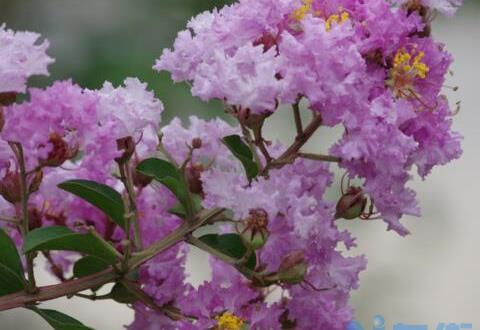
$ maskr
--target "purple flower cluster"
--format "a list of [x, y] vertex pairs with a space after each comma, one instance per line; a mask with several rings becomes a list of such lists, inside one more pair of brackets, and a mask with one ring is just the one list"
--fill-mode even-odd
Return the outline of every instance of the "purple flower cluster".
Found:
[[[134, 302], [135, 318], [129, 329], [207, 329], [226, 330], [255, 329], [344, 329], [354, 314], [349, 302], [350, 292], [359, 286], [359, 273], [366, 268], [365, 256], [349, 257], [346, 252], [357, 245], [350, 233], [337, 227], [337, 219], [383, 219], [391, 230], [405, 236], [409, 231], [399, 220], [404, 215], [420, 215], [414, 191], [408, 187], [414, 168], [423, 179], [435, 168], [461, 156], [460, 135], [451, 130], [453, 111], [441, 90], [453, 57], [430, 36], [431, 22], [435, 10], [450, 17], [461, 3], [455, 0], [408, 1], [360, 0], [241, 0], [235, 4], [194, 17], [176, 39], [173, 50], [165, 50], [154, 69], [170, 71], [174, 81], [190, 81], [192, 94], [204, 100], [220, 99], [241, 125], [233, 126], [219, 119], [207, 121], [192, 116], [186, 126], [178, 118], [160, 127], [163, 104], [137, 78], [128, 78], [117, 88], [107, 81], [100, 90], [87, 90], [69, 81], [56, 82], [44, 89], [28, 89], [28, 100], [15, 104], [11, 96], [26, 91], [26, 80], [32, 74], [47, 74], [46, 66], [53, 61], [45, 54], [48, 43], [36, 44], [39, 35], [0, 29], [0, 201], [1, 218], [16, 220], [22, 215], [20, 204], [25, 202], [18, 184], [20, 177], [27, 177], [29, 230], [55, 225], [81, 232], [92, 229], [124, 254], [129, 236], [98, 209], [56, 186], [69, 179], [89, 179], [114, 188], [132, 207], [138, 223], [139, 250], [149, 248], [186, 224], [197, 222], [203, 212], [221, 209], [222, 218], [208, 221], [221, 236], [238, 237], [245, 252], [239, 260], [221, 252], [190, 233], [173, 246], [150, 258], [137, 269], [134, 281], [148, 297], [148, 303]], [[134, 168], [150, 157], [164, 158], [181, 173], [190, 205], [177, 212], [172, 211], [182, 202], [170, 185], [176, 172], [160, 185]], [[291, 146], [269, 141], [262, 136], [262, 126], [269, 116], [288, 104], [296, 110], [297, 138]], [[212, 278], [197, 287], [191, 284], [185, 267], [190, 243], [211, 253]], [[303, 154], [300, 150], [317, 128], [340, 126], [344, 134], [330, 149], [330, 155]], [[349, 180], [356, 179], [360, 186], [349, 186], [336, 204], [325, 197], [335, 178], [328, 162], [337, 162]], [[61, 280], [66, 280], [77, 253], [46, 253], [51, 270]], [[306, 100], [314, 120], [305, 128], [298, 113], [300, 100]], [[18, 245], [23, 241], [15, 221], [7, 221], [5, 226]], [[237, 136], [237, 151], [223, 138]], [[247, 266], [252, 257], [255, 265]]]
[[44, 41], [40, 43], [37, 42], [40, 36], [39, 34], [31, 32], [15, 32], [6, 28], [5, 25], [0, 25], [0, 93], [13, 92], [23, 93], [26, 89], [27, 79], [33, 75], [48, 75], [47, 67], [54, 61], [45, 53], [49, 45], [48, 41]]
[[267, 115], [275, 111], [282, 105], [293, 104], [302, 97], [308, 100], [310, 109], [322, 116], [323, 124], [327, 126], [341, 125], [346, 129], [343, 138], [331, 148], [331, 153], [343, 159], [341, 167], [345, 168], [351, 178], [358, 177], [364, 180], [364, 189], [374, 201], [378, 211], [391, 228], [403, 235], [409, 232], [398, 221], [403, 214], [419, 215], [414, 192], [407, 187], [412, 166], [416, 166], [420, 175], [425, 177], [433, 166], [445, 163], [460, 156], [460, 136], [450, 130], [452, 112], [442, 92], [445, 76], [452, 61], [451, 55], [430, 36], [431, 15], [436, 10], [449, 16], [459, 4], [448, 1], [407, 1], [393, 5], [381, 0], [358, 1], [354, 0], [326, 1], [309, 0], [295, 1], [257, 1], [243, 0], [220, 10], [202, 14], [190, 21], [187, 30], [180, 32], [172, 50], [165, 50], [154, 69], [170, 71], [175, 81], [188, 80], [192, 85], [192, 93], [205, 100], [216, 98], [225, 101], [241, 117], [252, 113]]

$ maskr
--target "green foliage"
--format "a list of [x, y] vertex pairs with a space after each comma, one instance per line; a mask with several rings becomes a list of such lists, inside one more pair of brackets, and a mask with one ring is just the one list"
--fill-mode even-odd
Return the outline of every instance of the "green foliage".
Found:
[[[187, 211], [183, 204], [182, 203], [178, 203], [170, 209], [169, 212], [183, 219], [187, 218]], [[200, 196], [195, 194], [192, 194], [192, 200], [194, 211], [195, 212], [197, 212], [201, 210], [201, 204], [202, 200]]]
[[104, 260], [94, 256], [88, 255], [78, 260], [74, 265], [73, 270], [73, 274], [75, 278], [78, 278], [94, 274], [104, 270], [110, 265], [104, 261]]
[[110, 187], [93, 181], [83, 180], [69, 180], [58, 185], [58, 187], [83, 199], [96, 207], [105, 213], [111, 220], [124, 229], [126, 224], [124, 213], [124, 205], [122, 197], [117, 191]]
[[[234, 258], [239, 259], [243, 258], [247, 252], [247, 249], [243, 243], [241, 238], [238, 234], [230, 233], [221, 235], [217, 234], [208, 234], [200, 237], [199, 239], [203, 242], [207, 244], [211, 247], [229, 256]], [[256, 264], [256, 256], [253, 252], [252, 254], [245, 263], [245, 266], [254, 271]]]
[[231, 135], [223, 138], [223, 142], [229, 149], [232, 153], [242, 164], [245, 170], [247, 176], [249, 180], [253, 179], [258, 175], [259, 171], [258, 166], [254, 160], [253, 154], [249, 147], [245, 144], [239, 135]]
[[137, 297], [126, 288], [124, 284], [120, 283], [116, 283], [112, 289], [110, 293], [111, 298], [116, 301], [116, 302], [125, 304], [129, 304], [133, 303], [138, 300]]
[[58, 330], [93, 330], [92, 328], [85, 326], [77, 320], [67, 315], [62, 313], [55, 310], [46, 309], [42, 309], [35, 307], [30, 307], [31, 310], [35, 312], [47, 321], [53, 329]]
[[177, 198], [184, 207], [186, 207], [187, 201], [187, 186], [184, 178], [181, 172], [171, 163], [163, 159], [152, 158], [142, 161], [137, 167], [137, 171], [156, 180], [169, 189]]
[[37, 251], [62, 250], [73, 251], [97, 257], [110, 264], [113, 264], [117, 262], [117, 255], [109, 244], [90, 233], [86, 234], [75, 233], [66, 227], [58, 226], [53, 226], [51, 227], [45, 227], [36, 229], [28, 233], [24, 241], [23, 251], [26, 253]]
[[12, 240], [3, 229], [0, 229], [0, 295], [5, 295], [19, 291], [25, 288], [25, 284], [24, 274], [18, 252]]

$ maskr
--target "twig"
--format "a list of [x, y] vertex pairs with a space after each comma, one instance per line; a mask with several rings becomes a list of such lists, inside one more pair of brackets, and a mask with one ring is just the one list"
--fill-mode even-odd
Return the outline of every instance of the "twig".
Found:
[[313, 160], [328, 162], [339, 163], [342, 161], [342, 158], [334, 156], [328, 155], [324, 155], [308, 153], [299, 153], [297, 157]]
[[299, 101], [296, 102], [296, 103], [292, 105], [293, 110], [294, 114], [295, 123], [297, 132], [297, 135], [299, 135], [303, 134], [303, 126], [300, 111], [299, 105]]
[[[29, 221], [28, 206], [29, 194], [30, 196], [27, 180], [27, 174], [25, 165], [25, 161], [22, 144], [15, 142], [8, 142], [11, 148], [16, 157], [19, 169], [19, 179], [21, 198], [21, 213], [22, 213], [20, 229], [23, 238], [25, 238], [29, 231]], [[37, 290], [34, 272], [34, 267], [33, 262], [35, 258], [36, 254], [35, 252], [26, 254], [27, 274], [28, 281], [26, 289], [28, 293], [33, 293]]]
[[0, 221], [4, 222], [11, 223], [18, 225], [22, 224], [21, 223], [20, 220], [16, 218], [12, 218], [3, 216], [0, 216]]
[[[136, 191], [133, 182], [133, 178], [130, 165], [130, 161], [135, 152], [135, 145], [132, 138], [128, 136], [128, 138], [117, 140], [118, 149], [123, 151], [122, 156], [116, 158], [120, 173], [122, 182], [125, 188], [127, 196], [125, 203], [125, 210], [126, 225], [125, 232], [127, 240], [130, 241], [131, 231], [133, 225], [134, 237], [134, 245], [136, 249], [141, 250], [143, 247], [138, 220], [138, 214], [136, 204]], [[127, 249], [131, 249], [131, 246], [127, 244]], [[130, 250], [125, 253], [129, 255]]]
[[[70, 296], [82, 291], [92, 288], [101, 286], [119, 279], [122, 275], [117, 272], [113, 267], [109, 268], [95, 274], [77, 279], [66, 281], [59, 284], [41, 287], [35, 293], [19, 292], [0, 297], [0, 311], [31, 305], [40, 302], [54, 299], [65, 296]], [[184, 223], [174, 231], [147, 249], [139, 253], [133, 255], [129, 263], [129, 269], [134, 269], [183, 240], [189, 234], [209, 221], [225, 211], [224, 209], [215, 209], [202, 212], [203, 213], [194, 224]], [[116, 265], [118, 269], [122, 265]]]
[[159, 312], [165, 315], [171, 319], [175, 321], [186, 319], [193, 319], [190, 317], [186, 316], [175, 310], [168, 305], [162, 306], [157, 305], [154, 300], [137, 285], [129, 280], [124, 279], [120, 281], [127, 289], [129, 291], [146, 306], [150, 308], [155, 311]]
[[258, 154], [257, 149], [254, 143], [250, 132], [244, 125], [240, 123], [242, 129], [242, 133], [254, 157], [254, 159], [260, 170], [262, 167], [262, 163]]
[[316, 131], [322, 124], [322, 118], [319, 114], [315, 114], [312, 120], [302, 133], [297, 135], [294, 142], [281, 156], [274, 160], [266, 166], [262, 172], [262, 175], [268, 175], [268, 171], [273, 168], [280, 168], [287, 164], [292, 162], [296, 158], [299, 151], [308, 141]]
[[75, 293], [74, 296], [90, 300], [94, 301], [99, 300], [105, 300], [112, 299], [112, 297], [110, 293], [102, 295], [91, 294], [91, 295], [79, 293]]

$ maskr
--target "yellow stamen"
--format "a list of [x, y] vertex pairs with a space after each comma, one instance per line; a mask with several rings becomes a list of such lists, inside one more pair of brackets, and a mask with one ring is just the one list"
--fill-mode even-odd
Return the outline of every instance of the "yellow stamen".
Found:
[[325, 25], [326, 31], [330, 31], [333, 25], [336, 24], [341, 24], [347, 21], [349, 18], [350, 17], [348, 12], [344, 11], [339, 15], [340, 14], [334, 14], [328, 17], [325, 23]]
[[390, 72], [390, 80], [387, 81], [387, 85], [392, 87], [397, 96], [401, 97], [418, 96], [414, 88], [415, 79], [425, 79], [430, 69], [423, 61], [425, 54], [423, 51], [419, 51], [415, 48], [409, 51], [403, 48], [398, 50], [393, 59], [393, 66]]
[[221, 315], [216, 317], [217, 323], [216, 330], [240, 330], [244, 324], [244, 322], [242, 319], [227, 311], [228, 312], [225, 312]]
[[418, 77], [422, 79], [425, 79], [428, 72], [429, 72], [430, 68], [424, 63], [422, 61], [425, 56], [425, 52], [421, 51], [414, 57], [413, 56], [416, 54], [416, 49], [412, 50], [409, 54], [405, 49], [400, 49], [402, 50], [398, 50], [394, 58], [393, 65], [392, 74], [393, 78], [399, 75], [405, 74], [409, 75], [412, 80]]
[[295, 10], [292, 14], [293, 18], [298, 21], [300, 21], [304, 19], [307, 14], [311, 11], [313, 3], [313, 0], [303, 0], [303, 5], [299, 8]]

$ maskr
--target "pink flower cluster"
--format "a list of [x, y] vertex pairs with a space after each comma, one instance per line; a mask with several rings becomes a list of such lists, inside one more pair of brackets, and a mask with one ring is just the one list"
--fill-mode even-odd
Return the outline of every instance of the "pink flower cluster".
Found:
[[320, 1], [315, 0], [269, 1], [243, 0], [220, 10], [201, 14], [188, 23], [188, 30], [180, 32], [172, 50], [166, 50], [153, 68], [169, 71], [175, 81], [191, 81], [192, 93], [205, 100], [216, 98], [224, 101], [240, 113], [267, 115], [276, 111], [283, 105], [293, 104], [302, 97], [308, 100], [310, 109], [321, 115], [325, 126], [342, 126], [346, 129], [343, 138], [331, 148], [331, 153], [343, 159], [341, 166], [346, 169], [351, 178], [358, 177], [364, 180], [364, 189], [375, 202], [378, 211], [391, 228], [403, 235], [409, 232], [398, 221], [403, 214], [419, 215], [414, 192], [407, 187], [412, 167], [416, 166], [420, 175], [424, 178], [435, 165], [444, 164], [460, 156], [460, 136], [450, 130], [452, 113], [448, 102], [442, 94], [442, 89], [452, 58], [443, 45], [435, 41], [430, 35], [431, 18], [435, 10], [447, 15], [453, 14], [459, 3], [448, 1], [406, 1], [393, 5], [382, 0], [359, 1], [355, 0]]
[[25, 92], [27, 79], [33, 75], [48, 75], [47, 67], [54, 61], [44, 53], [49, 45], [47, 41], [37, 42], [40, 36], [39, 34], [30, 32], [15, 32], [6, 28], [5, 25], [0, 25], [0, 93], [11, 92]]
[[[220, 99], [242, 125], [234, 127], [219, 119], [207, 121], [192, 116], [186, 126], [178, 119], [160, 127], [163, 104], [137, 78], [128, 78], [117, 88], [107, 81], [100, 90], [86, 90], [70, 81], [55, 82], [45, 89], [28, 89], [29, 98], [22, 103], [2, 102], [2, 96], [25, 91], [26, 78], [34, 74], [47, 74], [46, 66], [53, 61], [45, 54], [48, 43], [36, 44], [39, 35], [0, 29], [0, 106], [2, 127], [0, 137], [0, 209], [3, 217], [18, 217], [20, 164], [15, 154], [21, 144], [32, 191], [29, 202], [30, 229], [60, 224], [82, 232], [89, 225], [123, 253], [125, 233], [99, 210], [56, 186], [67, 179], [86, 179], [109, 185], [126, 197], [117, 164], [123, 152], [121, 145], [127, 138], [134, 142], [132, 168], [148, 157], [163, 157], [183, 170], [190, 193], [200, 197], [202, 209], [226, 208], [231, 216], [214, 229], [224, 234], [250, 232], [255, 260], [254, 276], [246, 276], [222, 260], [211, 258], [212, 278], [198, 287], [191, 285], [185, 269], [189, 245], [182, 241], [139, 267], [137, 283], [158, 307], [175, 309], [181, 317], [170, 317], [140, 303], [134, 303], [135, 319], [129, 329], [201, 329], [238, 330], [247, 325], [249, 329], [344, 329], [354, 314], [349, 302], [350, 292], [359, 286], [359, 273], [366, 268], [365, 256], [347, 257], [345, 251], [355, 248], [355, 240], [348, 231], [339, 230], [336, 220], [348, 216], [370, 218], [374, 212], [399, 234], [406, 235], [409, 231], [399, 220], [404, 214], [419, 215], [415, 192], [408, 187], [414, 167], [423, 179], [435, 168], [461, 156], [460, 135], [451, 130], [453, 111], [441, 90], [453, 57], [429, 35], [434, 11], [450, 16], [460, 4], [457, 0], [414, 1], [354, 0], [242, 0], [230, 6], [198, 15], [189, 22], [187, 30], [180, 32], [172, 50], [165, 50], [154, 68], [171, 72], [173, 80], [191, 82], [192, 94], [204, 100]], [[334, 181], [329, 163], [300, 157], [282, 158], [291, 148], [280, 143], [264, 141], [258, 130], [268, 117], [286, 105], [296, 106], [304, 98], [315, 118], [321, 118], [322, 127], [342, 126], [344, 134], [330, 149], [331, 155], [350, 179], [360, 179], [361, 187], [349, 187], [338, 204], [324, 197]], [[140, 234], [144, 248], [151, 246], [182, 225], [182, 219], [170, 211], [178, 203], [172, 191], [132, 171]], [[223, 137], [242, 134], [261, 173], [256, 178], [246, 177], [243, 166], [222, 141]], [[53, 273], [61, 279], [68, 273], [77, 254], [53, 253], [49, 255]], [[21, 237], [12, 223], [4, 225], [20, 245]], [[372, 205], [372, 214], [365, 214], [367, 195]]]

